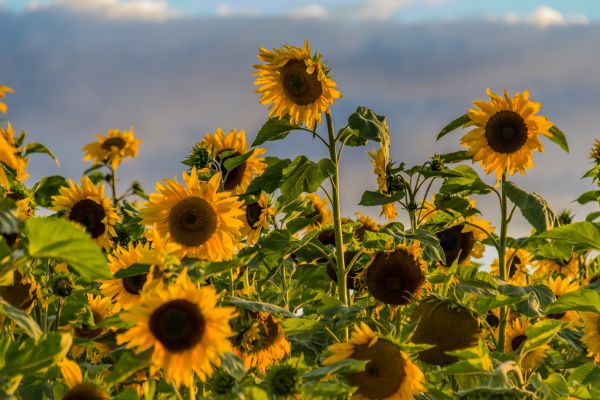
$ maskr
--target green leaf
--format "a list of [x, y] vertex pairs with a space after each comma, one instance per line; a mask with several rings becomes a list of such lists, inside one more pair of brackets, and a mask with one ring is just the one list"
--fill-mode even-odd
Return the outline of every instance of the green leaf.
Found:
[[569, 394], [569, 387], [564, 377], [557, 373], [552, 373], [543, 381], [550, 397], [550, 399], [565, 399]]
[[150, 271], [150, 265], [146, 264], [140, 264], [136, 263], [125, 269], [118, 270], [114, 275], [114, 278], [120, 279], [145, 274]]
[[335, 171], [335, 167], [332, 161], [328, 159], [323, 159], [315, 163], [310, 160], [306, 157], [302, 155], [297, 157], [291, 164], [283, 170], [283, 174], [284, 180], [280, 188], [283, 196], [290, 198], [298, 196], [304, 192], [311, 193], [316, 191], [320, 186], [324, 180], [332, 176]]
[[211, 262], [201, 263], [202, 268], [204, 272], [203, 277], [209, 277], [207, 276], [217, 275], [221, 273], [247, 264], [257, 256], [257, 252], [253, 252], [245, 255], [239, 254], [233, 259], [225, 261], [217, 262]]
[[553, 142], [559, 145], [561, 149], [562, 149], [566, 152], [569, 153], [569, 148], [567, 140], [565, 135], [560, 129], [555, 126], [553, 126], [549, 129], [549, 133], [552, 135], [548, 138]]
[[358, 131], [358, 136], [363, 139], [379, 142], [385, 145], [389, 145], [390, 139], [390, 135], [388, 125], [385, 117], [377, 114], [372, 110], [363, 106], [359, 106], [355, 112], [348, 117], [348, 124], [349, 128]]
[[336, 363], [328, 365], [318, 368], [314, 369], [303, 374], [303, 379], [311, 379], [320, 378], [337, 373], [335, 374], [348, 373], [359, 372], [364, 371], [366, 365], [368, 361], [366, 360], [357, 360], [349, 358]]
[[467, 160], [471, 158], [466, 154], [466, 151], [462, 150], [464, 151], [460, 151], [449, 153], [439, 155], [439, 156], [443, 161], [445, 164], [454, 163]]
[[600, 250], [600, 224], [598, 223], [584, 221], [558, 227], [557, 227], [538, 236], [540, 237], [553, 239], [569, 243], [574, 245], [577, 251], [594, 250]]
[[508, 197], [520, 210], [525, 219], [535, 228], [537, 232], [544, 232], [550, 229], [555, 225], [556, 217], [554, 213], [550, 208], [548, 204], [539, 194], [526, 192], [512, 182], [505, 182], [504, 188]]
[[268, 166], [260, 176], [251, 181], [250, 185], [248, 186], [247, 193], [253, 193], [263, 191], [267, 193], [272, 193], [279, 188], [283, 179], [283, 170], [290, 166], [292, 160], [286, 159], [279, 159], [271, 158], [276, 160]]
[[593, 363], [587, 363], [578, 367], [573, 371], [569, 377], [569, 382], [577, 382], [583, 385], [600, 382], [600, 367]]
[[69, 221], [55, 218], [30, 218], [25, 221], [24, 233], [27, 238], [27, 252], [33, 258], [54, 258], [65, 262], [87, 280], [108, 279], [112, 277], [101, 249], [97, 244], [83, 228]]
[[36, 340], [37, 340], [41, 337], [43, 333], [37, 322], [30, 317], [20, 309], [12, 306], [0, 297], [0, 314], [6, 316], [14, 322], [19, 326], [31, 337]]
[[583, 312], [591, 312], [600, 313], [600, 294], [594, 290], [584, 288], [571, 292], [567, 293], [561, 296], [553, 303], [546, 307], [545, 312], [547, 314], [557, 314], [571, 310]]
[[445, 353], [459, 358], [459, 360], [446, 368], [446, 372], [452, 374], [476, 374], [488, 372], [492, 370], [493, 365], [485, 342], [480, 340], [476, 346], [468, 348], [452, 351], [446, 351]]
[[539, 320], [535, 325], [530, 325], [526, 330], [527, 339], [524, 343], [521, 352], [523, 356], [529, 352], [547, 343], [561, 330], [568, 324], [563, 321], [551, 319]]
[[224, 161], [222, 162], [224, 170], [231, 172], [237, 167], [245, 163], [254, 153], [254, 149], [253, 149], [241, 155], [233, 157], [229, 156], [230, 157], [223, 157]]
[[255, 301], [251, 301], [235, 297], [233, 297], [228, 301], [235, 306], [249, 311], [258, 312], [265, 312], [270, 313], [281, 314], [287, 317], [296, 317], [291, 312], [283, 308], [276, 305], [262, 302]]
[[462, 175], [458, 177], [450, 177], [445, 179], [440, 189], [440, 193], [446, 193], [459, 195], [476, 194], [485, 194], [491, 192], [492, 188], [480, 179], [476, 171], [467, 165], [459, 165], [452, 170]]
[[385, 194], [374, 191], [365, 191], [362, 196], [359, 205], [366, 206], [379, 206], [387, 204], [393, 203], [400, 200], [404, 197], [404, 191], [399, 191], [392, 195]]
[[33, 189], [33, 196], [36, 203], [41, 206], [49, 209], [52, 205], [52, 196], [58, 195], [61, 187], [66, 187], [68, 185], [64, 177], [56, 175], [52, 176], [43, 177], [39, 182], [34, 185]]
[[502, 294], [496, 294], [492, 296], [477, 297], [473, 304], [474, 309], [480, 314], [486, 313], [490, 310], [509, 305], [521, 302], [527, 299], [529, 295], [525, 294], [519, 297], [515, 296], [510, 296]]
[[581, 204], [586, 204], [593, 201], [598, 201], [600, 196], [600, 191], [598, 190], [592, 190], [584, 193], [577, 198], [576, 201]]
[[16, 215], [16, 205], [13, 199], [5, 198], [0, 200], [0, 233], [5, 234], [12, 234], [17, 233], [20, 231], [22, 224], [18, 217]]
[[287, 336], [296, 335], [296, 334], [321, 331], [324, 325], [322, 322], [315, 320], [304, 318], [290, 318], [288, 319], [284, 319], [281, 323]]
[[57, 166], [60, 166], [60, 163], [58, 159], [53, 152], [49, 150], [46, 146], [40, 143], [35, 142], [31, 142], [24, 146], [24, 156], [26, 156], [33, 153], [40, 153], [49, 155], [56, 163]]
[[226, 372], [237, 380], [241, 380], [245, 374], [245, 369], [243, 361], [240, 357], [230, 352], [226, 352], [222, 359], [221, 368]]
[[442, 137], [458, 128], [462, 127], [465, 124], [470, 121], [468, 114], [465, 114], [457, 118], [444, 127], [438, 134], [436, 140], [438, 140], [442, 138]]
[[525, 298], [525, 300], [515, 303], [515, 307], [519, 313], [523, 314], [529, 317], [539, 317], [543, 316], [542, 310], [550, 304], [555, 299], [553, 292], [548, 287], [541, 285], [533, 285], [521, 287], [508, 284], [498, 286], [500, 293], [512, 297], [521, 298]]
[[33, 338], [29, 338], [22, 340], [18, 343], [13, 342], [7, 337], [0, 338], [0, 348], [6, 351], [0, 351], [0, 377], [21, 375], [25, 376], [44, 371], [53, 366], [65, 357], [72, 344], [72, 335], [63, 335], [52, 332], [47, 332], [36, 342]]
[[293, 130], [301, 128], [300, 126], [292, 125], [289, 123], [289, 119], [272, 118], [267, 121], [262, 127], [259, 131], [256, 138], [252, 144], [252, 146], [257, 146], [262, 144], [268, 141], [275, 141], [283, 139]]
[[368, 141], [367, 139], [360, 136], [360, 132], [356, 129], [353, 129], [347, 126], [338, 132], [338, 137], [339, 141], [353, 147], [358, 147], [366, 145]]
[[106, 379], [106, 383], [113, 385], [120, 383], [139, 370], [143, 369], [150, 366], [151, 355], [151, 351], [147, 351], [140, 354], [135, 353], [131, 351], [124, 351], [119, 354], [116, 362], [114, 365], [110, 374]]

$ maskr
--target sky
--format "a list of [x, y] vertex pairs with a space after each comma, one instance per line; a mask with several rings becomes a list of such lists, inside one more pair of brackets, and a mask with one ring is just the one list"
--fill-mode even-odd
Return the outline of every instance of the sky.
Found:
[[[89, 164], [82, 161], [81, 147], [110, 128], [133, 129], [143, 141], [139, 157], [120, 167], [121, 187], [136, 178], [151, 192], [155, 181], [181, 175], [183, 158], [202, 135], [219, 127], [245, 129], [251, 141], [269, 113], [253, 91], [253, 68], [259, 46], [273, 48], [285, 43], [300, 45], [305, 39], [322, 52], [344, 97], [332, 108], [335, 125], [341, 127], [358, 105], [365, 105], [386, 116], [392, 133], [391, 158], [409, 165], [425, 162], [432, 154], [460, 150], [460, 130], [436, 143], [435, 136], [444, 125], [467, 110], [473, 100], [484, 98], [486, 89], [515, 92], [530, 89], [532, 99], [542, 102], [542, 112], [566, 133], [572, 149], [568, 155], [546, 140], [544, 153], [533, 156], [537, 168], [512, 179], [518, 184], [547, 198], [554, 209], [573, 208], [581, 220], [590, 209], [572, 202], [580, 193], [593, 188], [590, 181], [579, 179], [591, 165], [587, 155], [600, 127], [600, 76], [597, 72], [600, 61], [600, 3], [588, 1], [511, 1], [377, 0], [369, 2], [232, 1], [88, 0], [0, 0], [0, 84], [11, 86], [17, 92], [8, 96], [9, 118], [16, 130], [27, 130], [30, 140], [46, 143], [61, 159], [60, 169], [46, 158], [33, 156], [28, 186], [44, 175], [57, 174], [76, 179]], [[379, 210], [357, 207], [362, 191], [377, 188], [365, 149], [348, 149], [342, 160], [343, 213], [350, 216], [357, 210], [376, 216]], [[294, 133], [283, 142], [269, 143], [267, 155], [291, 158], [303, 153], [315, 160], [326, 156], [326, 151], [301, 133]], [[494, 197], [483, 197], [476, 203], [493, 222], [498, 219]], [[510, 228], [514, 236], [527, 234], [529, 227], [518, 217]]]

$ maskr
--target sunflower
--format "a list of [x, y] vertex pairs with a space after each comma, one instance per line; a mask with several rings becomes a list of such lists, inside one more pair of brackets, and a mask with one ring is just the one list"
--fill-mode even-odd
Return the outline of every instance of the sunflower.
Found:
[[597, 163], [600, 163], [600, 139], [596, 139], [592, 148], [590, 152], [590, 158]]
[[246, 312], [241, 313], [237, 321], [237, 325], [239, 325], [238, 334], [234, 339], [235, 345], [235, 352], [239, 354], [243, 360], [246, 369], [254, 368], [263, 373], [273, 364], [278, 362], [288, 355], [291, 351], [290, 343], [286, 338], [282, 327], [278, 320], [271, 314], [264, 312]]
[[306, 195], [306, 199], [307, 198], [315, 211], [307, 216], [309, 218], [317, 217], [316, 221], [311, 224], [307, 227], [308, 230], [319, 229], [323, 226], [331, 225], [333, 222], [333, 217], [331, 211], [327, 207], [327, 201], [315, 193], [311, 193]]
[[437, 365], [445, 365], [457, 361], [456, 357], [445, 354], [445, 352], [462, 349], [475, 346], [481, 334], [480, 321], [465, 308], [445, 300], [430, 299], [419, 302], [412, 315], [412, 319], [419, 322], [412, 337], [414, 343], [422, 343], [436, 346], [419, 353], [419, 358], [426, 363]]
[[[14, 90], [11, 88], [0, 84], [0, 100], [4, 99], [6, 95], [6, 93], [14, 93]], [[0, 102], [0, 113], [6, 113], [7, 109], [7, 108], [6, 104], [1, 101]]]
[[487, 88], [487, 95], [491, 98], [489, 103], [482, 100], [472, 102], [477, 108], [468, 109], [469, 122], [464, 125], [475, 127], [461, 138], [461, 144], [467, 148], [466, 153], [471, 156], [474, 162], [480, 162], [487, 174], [494, 171], [498, 180], [505, 171], [511, 175], [517, 172], [524, 174], [526, 168], [533, 168], [532, 155], [533, 150], [543, 152], [543, 146], [538, 135], [552, 136], [548, 131], [553, 125], [546, 117], [535, 115], [539, 110], [542, 104], [530, 100], [528, 91], [518, 93], [511, 98], [505, 90], [504, 98], [493, 93]]
[[76, 337], [87, 339], [93, 339], [103, 334], [104, 330], [101, 328], [96, 328], [96, 325], [113, 315], [116, 310], [110, 298], [99, 296], [95, 296], [91, 294], [87, 294], [86, 296], [90, 308], [93, 325], [91, 326], [84, 322], [82, 322], [80, 327], [74, 327], [74, 333]]
[[60, 187], [60, 194], [52, 197], [53, 204], [52, 210], [67, 210], [66, 215], [68, 219], [82, 225], [86, 230], [99, 244], [105, 248], [111, 247], [111, 239], [117, 235], [114, 226], [119, 219], [115, 209], [112, 205], [110, 199], [104, 196], [104, 184], [94, 185], [88, 176], [81, 177], [81, 186], [79, 186], [69, 179], [69, 187]]
[[82, 399], [91, 400], [108, 400], [109, 396], [100, 385], [84, 379], [79, 365], [75, 362], [66, 358], [56, 363], [63, 377], [64, 384], [70, 389], [62, 396], [62, 400], [78, 400]]
[[353, 373], [349, 373], [345, 375], [350, 385], [359, 387], [353, 400], [385, 399], [392, 400], [411, 400], [415, 395], [427, 391], [423, 385], [424, 376], [420, 369], [394, 344], [380, 337], [369, 328], [364, 322], [359, 326], [355, 326], [351, 338], [347, 342], [330, 345], [328, 349], [333, 354], [323, 361], [324, 365], [332, 364], [349, 358], [368, 361], [364, 371]]
[[199, 287], [183, 271], [174, 283], [168, 286], [161, 284], [151, 287], [141, 295], [141, 301], [123, 312], [121, 318], [136, 325], [126, 332], [117, 336], [118, 345], [125, 344], [126, 348], [134, 348], [137, 353], [153, 348], [151, 376], [159, 369], [163, 369], [167, 381], [177, 386], [183, 384], [188, 387], [193, 385], [193, 372], [203, 381], [213, 372], [213, 365], [220, 366], [221, 356], [232, 348], [228, 338], [234, 335], [228, 322], [234, 315], [234, 309], [230, 307], [218, 307], [216, 290], [210, 286]]
[[[266, 166], [265, 159], [259, 156], [265, 153], [267, 149], [261, 148], [254, 148], [252, 154], [240, 165], [229, 171], [225, 168], [224, 163], [227, 159], [242, 156], [249, 152], [246, 142], [246, 138], [244, 130], [239, 130], [233, 129], [227, 135], [218, 127], [214, 134], [208, 133], [204, 136], [203, 140], [200, 145], [206, 149], [218, 159], [224, 182], [223, 186], [226, 191], [231, 191], [237, 194], [241, 194], [245, 192], [252, 179], [256, 176], [262, 174]], [[228, 155], [222, 155], [225, 151]]]
[[579, 261], [577, 255], [573, 254], [568, 260], [564, 261], [565, 260], [542, 259], [535, 262], [537, 268], [533, 275], [543, 281], [545, 281], [549, 276], [560, 275], [569, 278], [575, 278], [579, 271]]
[[360, 226], [354, 231], [354, 235], [360, 243], [364, 238], [365, 232], [369, 231], [370, 232], [377, 232], [379, 228], [377, 224], [374, 219], [359, 212], [354, 213], [357, 217], [359, 223], [360, 221]]
[[150, 195], [149, 201], [145, 203], [141, 216], [143, 224], [150, 226], [155, 224], [160, 235], [165, 237], [168, 233], [172, 240], [181, 246], [181, 256], [187, 256], [214, 261], [228, 260], [233, 257], [235, 244], [238, 240], [243, 223], [240, 218], [244, 213], [241, 202], [229, 192], [218, 193], [221, 180], [221, 174], [217, 173], [207, 182], [199, 181], [196, 169], [192, 168], [190, 175], [183, 173], [184, 186], [173, 180], [166, 179], [164, 184], [157, 183], [156, 187], [158, 192]]
[[12, 283], [10, 285], [0, 286], [0, 297], [9, 304], [26, 312], [29, 313], [35, 304], [35, 301], [43, 298], [40, 287], [34, 279], [28, 276], [23, 275], [18, 270], [14, 270], [13, 273]]
[[[516, 250], [511, 248], [507, 248], [505, 255], [507, 270], [507, 274], [508, 282], [518, 285], [523, 285], [527, 284], [528, 274], [528, 266], [532, 260], [532, 255], [523, 249]], [[494, 275], [499, 276], [500, 273], [499, 268], [499, 262], [496, 258], [491, 265], [491, 270]]]
[[335, 89], [336, 83], [329, 77], [329, 68], [323, 63], [321, 54], [311, 55], [308, 41], [304, 41], [304, 48], [288, 45], [270, 51], [261, 47], [258, 56], [259, 60], [266, 64], [254, 65], [255, 71], [254, 75], [258, 76], [254, 85], [259, 86], [255, 91], [261, 95], [260, 104], [269, 104], [269, 117], [281, 118], [289, 114], [291, 124], [305, 124], [311, 130], [316, 122], [321, 123], [322, 113], [329, 112], [330, 105], [343, 95]]
[[[527, 339], [526, 330], [528, 327], [528, 322], [522, 318], [517, 318], [507, 327], [506, 334], [504, 351], [507, 353], [519, 351], [522, 345]], [[541, 364], [546, 356], [546, 351], [550, 349], [549, 345], [545, 344], [529, 352], [524, 356], [521, 362], [522, 369], [535, 369]]]
[[[547, 285], [552, 291], [557, 299], [561, 296], [569, 292], [579, 289], [579, 285], [576, 281], [572, 281], [568, 278], [556, 277], [558, 278], [550, 278]], [[578, 313], [574, 311], [567, 311], [562, 313], [554, 314], [550, 314], [546, 315], [548, 318], [564, 320], [565, 321], [574, 321], [578, 319]]]
[[422, 250], [418, 241], [415, 241], [409, 246], [400, 243], [394, 251], [381, 252], [376, 255], [370, 263], [361, 273], [361, 277], [365, 278], [367, 287], [370, 293], [378, 300], [386, 304], [395, 305], [401, 305], [408, 304], [412, 299], [420, 297], [422, 288], [426, 285], [426, 264], [422, 257]]
[[[380, 148], [375, 151], [367, 151], [372, 165], [376, 168], [372, 171], [377, 175], [378, 192], [385, 194], [390, 194], [388, 184], [389, 177], [387, 172], [388, 164], [388, 153], [382, 148]], [[393, 203], [389, 203], [382, 206], [382, 210], [380, 215], [385, 216], [386, 220], [393, 221], [398, 215], [396, 207]]]
[[109, 129], [106, 136], [96, 135], [97, 141], [86, 144], [83, 149], [85, 153], [83, 161], [92, 160], [95, 165], [106, 163], [114, 169], [117, 168], [124, 158], [130, 157], [135, 158], [138, 152], [138, 145], [144, 142], [134, 137], [133, 127], [128, 131], [121, 131], [117, 129]]
[[482, 257], [485, 247], [481, 242], [487, 238], [488, 234], [492, 233], [494, 229], [488, 221], [471, 216], [465, 222], [459, 221], [453, 224], [449, 227], [435, 234], [440, 241], [440, 245], [444, 251], [446, 263], [443, 266], [450, 266], [458, 259], [458, 265], [465, 265], [469, 263], [471, 256], [478, 258]]
[[265, 192], [262, 192], [258, 200], [246, 205], [245, 216], [243, 220], [244, 224], [244, 228], [242, 230], [242, 235], [247, 237], [246, 244], [253, 244], [257, 243], [260, 236], [261, 230], [269, 228], [269, 219], [274, 216], [274, 209], [270, 207], [270, 200], [268, 196]]
[[583, 329], [584, 335], [582, 341], [587, 345], [589, 352], [596, 358], [596, 362], [600, 362], [600, 314], [596, 313], [583, 313], [584, 326]]
[[[23, 181], [27, 179], [28, 175], [26, 171], [27, 165], [27, 160], [23, 158], [19, 155], [19, 149], [15, 148], [14, 133], [12, 126], [9, 121], [6, 128], [0, 128], [0, 162], [1, 162], [15, 171], [10, 173], [19, 181]], [[0, 184], [6, 188], [10, 188], [10, 182], [8, 178], [4, 167], [0, 166]]]

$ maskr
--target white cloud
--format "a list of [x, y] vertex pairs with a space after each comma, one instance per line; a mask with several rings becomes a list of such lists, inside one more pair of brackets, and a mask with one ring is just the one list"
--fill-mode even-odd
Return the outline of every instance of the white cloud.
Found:
[[219, 17], [256, 17], [260, 14], [256, 8], [233, 7], [227, 4], [218, 4], [215, 9], [215, 14]]
[[346, 17], [353, 19], [366, 19], [385, 20], [393, 18], [397, 11], [413, 3], [413, 0], [370, 0], [346, 6], [340, 10], [340, 15]]
[[588, 18], [582, 15], [578, 15], [566, 17], [558, 11], [546, 5], [543, 5], [534, 10], [532, 13], [523, 18], [521, 18], [513, 14], [506, 15], [503, 19], [506, 23], [513, 24], [520, 23], [524, 23], [536, 26], [542, 28], [546, 28], [552, 26], [579, 25], [587, 25], [590, 23]]
[[287, 15], [294, 18], [326, 18], [329, 14], [326, 8], [321, 5], [322, 4], [313, 3], [293, 10]]
[[155, 21], [163, 21], [173, 17], [177, 16], [177, 12], [168, 5], [166, 0], [54, 0], [46, 4], [41, 4], [34, 0], [28, 6], [28, 10], [33, 11], [50, 7], [58, 7], [72, 11], [85, 14], [98, 15], [108, 18], [115, 19], [137, 19]]

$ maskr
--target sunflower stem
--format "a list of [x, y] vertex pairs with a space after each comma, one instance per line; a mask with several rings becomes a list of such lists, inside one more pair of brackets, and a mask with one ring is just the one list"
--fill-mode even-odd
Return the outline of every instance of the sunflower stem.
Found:
[[[506, 262], [505, 257], [506, 251], [508, 218], [507, 211], [507, 195], [505, 190], [506, 172], [503, 172], [501, 180], [501, 199], [500, 203], [501, 209], [501, 221], [500, 240], [498, 250], [499, 267], [500, 277], [502, 280], [506, 280]], [[499, 332], [498, 347], [499, 351], [504, 351], [507, 317], [508, 313], [507, 306], [501, 307], [500, 317]]]
[[111, 165], [109, 166], [110, 170], [110, 176], [109, 183], [111, 187], [112, 193], [113, 204], [116, 208], [118, 202], [117, 198], [116, 185], [116, 170]]
[[282, 263], [281, 268], [281, 272], [282, 288], [284, 304], [285, 309], [289, 310], [289, 300], [287, 284], [287, 279], [286, 268], [284, 263]]
[[63, 301], [59, 298], [57, 305], [55, 317], [55, 321], [54, 330], [56, 332], [58, 331], [61, 313]]
[[[334, 224], [337, 268], [338, 292], [339, 300], [343, 305], [348, 306], [348, 300], [346, 282], [346, 273], [344, 259], [344, 246], [342, 232], [340, 206], [339, 179], [339, 165], [336, 148], [336, 142], [333, 124], [331, 114], [327, 111], [326, 116], [329, 144], [328, 142], [328, 147], [330, 155], [330, 159], [334, 165], [334, 172], [331, 179], [332, 187], [332, 204]], [[344, 339], [349, 340], [349, 329], [346, 327], [344, 331]]]

